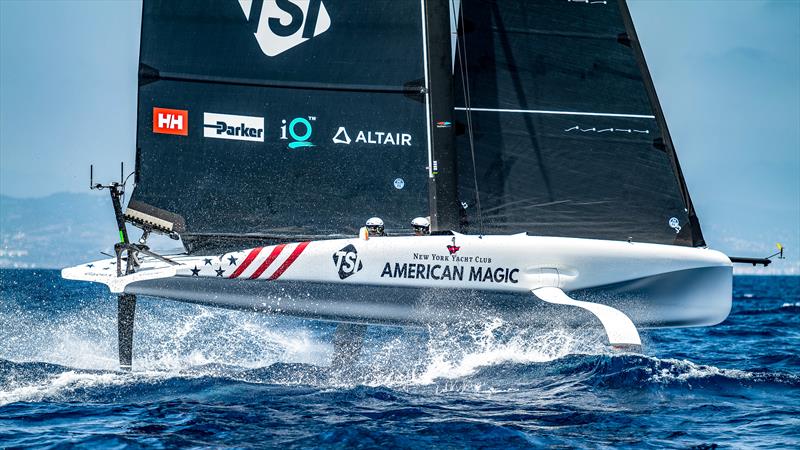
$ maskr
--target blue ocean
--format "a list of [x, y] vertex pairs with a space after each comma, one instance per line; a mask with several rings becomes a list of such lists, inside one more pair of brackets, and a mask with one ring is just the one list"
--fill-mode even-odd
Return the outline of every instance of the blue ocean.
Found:
[[346, 372], [330, 370], [333, 324], [214, 309], [140, 296], [136, 313], [133, 373], [117, 371], [116, 299], [103, 287], [60, 279], [58, 271], [4, 270], [0, 272], [0, 448], [28, 447], [149, 448], [193, 447], [474, 448], [554, 447], [559, 448], [800, 448], [800, 277], [735, 277], [733, 310], [728, 320], [714, 328], [643, 330], [643, 354], [613, 352], [604, 345], [597, 329], [515, 329], [496, 319], [456, 327], [419, 328], [369, 327], [360, 363]]

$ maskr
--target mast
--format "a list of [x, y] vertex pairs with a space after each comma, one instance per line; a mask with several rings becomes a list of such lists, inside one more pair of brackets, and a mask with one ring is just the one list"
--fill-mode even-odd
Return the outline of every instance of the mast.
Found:
[[429, 140], [429, 189], [432, 231], [459, 230], [459, 221], [458, 183], [454, 128], [454, 82], [452, 68], [452, 54], [450, 28], [450, 0], [421, 0], [423, 9], [425, 33], [426, 80]]

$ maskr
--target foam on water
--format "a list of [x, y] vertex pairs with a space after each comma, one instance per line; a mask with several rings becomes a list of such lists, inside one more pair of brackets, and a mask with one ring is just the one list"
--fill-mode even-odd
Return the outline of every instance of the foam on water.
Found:
[[[548, 362], [581, 350], [606, 351], [605, 346], [597, 345], [592, 348], [591, 341], [582, 341], [579, 331], [560, 328], [550, 329], [523, 329], [508, 327], [501, 319], [495, 318], [488, 322], [477, 326], [447, 326], [431, 327], [427, 348], [428, 359], [423, 370], [412, 378], [412, 383], [429, 384], [438, 379], [452, 379], [466, 377], [474, 374], [479, 368], [506, 363], [515, 363], [519, 364]], [[469, 336], [466, 341], [461, 336]]]
[[[719, 327], [644, 331], [645, 355], [608, 350], [601, 328], [568, 328], [553, 322], [548, 328], [522, 329], [486, 314], [481, 322], [462, 321], [458, 326], [434, 324], [426, 328], [369, 327], [360, 362], [345, 372], [329, 368], [334, 324], [201, 307], [141, 297], [137, 303], [133, 372], [117, 371], [116, 299], [100, 287], [59, 281], [57, 274], [24, 272], [0, 280], [0, 436], [7, 436], [9, 446], [55, 446], [69, 442], [110, 446], [120, 441], [166, 446], [289, 446], [314, 447], [385, 442], [399, 446], [431, 447], [431, 442], [454, 448], [467, 441], [502, 447], [531, 445], [572, 447], [665, 446], [687, 447], [704, 444], [742, 446], [760, 440], [775, 447], [795, 447], [800, 386], [796, 348], [800, 327], [800, 284], [738, 278], [736, 291], [756, 294], [751, 298], [737, 294], [732, 316]], [[742, 441], [742, 436], [755, 436], [754, 441]]]
[[[0, 322], [6, 324], [0, 336], [0, 360], [54, 364], [65, 368], [42, 379], [5, 381], [0, 392], [0, 402], [37, 401], [91, 385], [106, 386], [178, 377], [220, 376], [259, 383], [251, 375], [241, 376], [244, 370], [270, 367], [277, 362], [328, 367], [332, 354], [331, 337], [334, 326], [329, 324], [278, 318], [259, 314], [223, 310], [143, 298], [138, 301], [134, 340], [134, 374], [118, 372], [115, 298], [85, 302], [54, 317], [44, 318], [38, 313], [8, 306], [0, 309]], [[454, 380], [468, 377], [483, 367], [506, 363], [520, 364], [551, 361], [575, 352], [606, 352], [599, 335], [560, 328], [528, 330], [511, 327], [499, 319], [489, 318], [480, 323], [465, 323], [459, 326], [431, 325], [426, 330], [393, 328], [387, 340], [383, 329], [368, 334], [360, 363], [346, 373], [314, 380], [325, 385], [342, 387], [359, 385], [401, 388], [432, 384], [440, 380]], [[267, 382], [292, 384], [303, 378], [293, 374], [283, 379], [272, 377]], [[481, 386], [466, 384], [461, 389], [481, 390]]]
[[[497, 391], [517, 388], [512, 384], [500, 387], [475, 374], [495, 366], [517, 366], [519, 370], [577, 355], [596, 365], [626, 357], [608, 349], [598, 328], [572, 329], [555, 327], [544, 329], [521, 329], [507, 324], [497, 318], [488, 318], [485, 322], [430, 326], [425, 330], [396, 328], [386, 337], [385, 328], [368, 334], [360, 363], [348, 372], [312, 377], [302, 375], [310, 366], [327, 367], [330, 362], [332, 325], [277, 318], [255, 314], [145, 300], [139, 302], [134, 342], [135, 372], [117, 372], [116, 325], [114, 302], [110, 299], [97, 305], [85, 305], [49, 321], [23, 311], [2, 309], [0, 320], [7, 325], [2, 334], [17, 337], [0, 344], [0, 358], [8, 361], [58, 364], [42, 376], [27, 378], [22, 370], [4, 380], [0, 389], [0, 405], [16, 402], [66, 398], [76, 391], [90, 388], [109, 389], [125, 384], [152, 383], [174, 378], [187, 379], [209, 376], [244, 382], [294, 385], [303, 383], [323, 387], [383, 386], [404, 390], [433, 385], [440, 391]], [[714, 376], [736, 379], [751, 379], [751, 373], [694, 364], [683, 360], [639, 356], [622, 364], [637, 367], [647, 374], [640, 382], [665, 383], [683, 382]], [[268, 371], [268, 376], [254, 369], [270, 368], [278, 364], [290, 364], [281, 372]]]
[[55, 400], [69, 398], [71, 393], [79, 389], [94, 388], [110, 388], [132, 383], [145, 377], [149, 380], [154, 380], [159, 377], [164, 378], [165, 374], [154, 373], [141, 375], [136, 377], [126, 374], [109, 372], [105, 373], [90, 373], [71, 370], [53, 374], [45, 380], [18, 380], [10, 379], [5, 381], [6, 387], [0, 391], [0, 406], [17, 402], [37, 402], [45, 400]]
[[[313, 339], [309, 330], [304, 328], [287, 329], [277, 326], [273, 317], [185, 305], [171, 305], [156, 301], [139, 301], [136, 319], [134, 341], [136, 370], [177, 372], [197, 366], [216, 364], [244, 367], [262, 367], [280, 360], [314, 364], [326, 359], [328, 350], [326, 345]], [[118, 369], [116, 315], [114, 301], [101, 301], [95, 306], [85, 306], [45, 320], [38, 315], [15, 309], [10, 311], [0, 310], [0, 320], [4, 325], [0, 338], [0, 358], [15, 361], [39, 361], [75, 368], [95, 370], [114, 370]]]

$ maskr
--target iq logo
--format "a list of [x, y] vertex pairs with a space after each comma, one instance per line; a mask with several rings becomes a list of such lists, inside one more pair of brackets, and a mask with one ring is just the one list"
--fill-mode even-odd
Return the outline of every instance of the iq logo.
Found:
[[294, 149], [304, 147], [314, 147], [313, 143], [309, 141], [312, 135], [313, 130], [311, 122], [317, 121], [315, 116], [309, 116], [308, 118], [300, 117], [293, 119], [287, 123], [286, 119], [282, 120], [281, 133], [280, 140], [293, 140], [288, 145], [289, 149]]
[[302, 43], [327, 31], [331, 25], [331, 19], [322, 0], [264, 0], [260, 1], [244, 0], [239, 0], [240, 6], [247, 20], [250, 24], [259, 47], [266, 56], [274, 57]]

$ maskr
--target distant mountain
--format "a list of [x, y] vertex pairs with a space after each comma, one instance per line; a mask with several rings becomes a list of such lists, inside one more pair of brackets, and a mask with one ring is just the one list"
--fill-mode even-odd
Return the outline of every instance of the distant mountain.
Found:
[[32, 267], [59, 268], [103, 257], [99, 252], [104, 251], [113, 254], [113, 245], [118, 239], [111, 202], [108, 195], [91, 194], [59, 193], [40, 198], [16, 198], [0, 195], [0, 267]]

